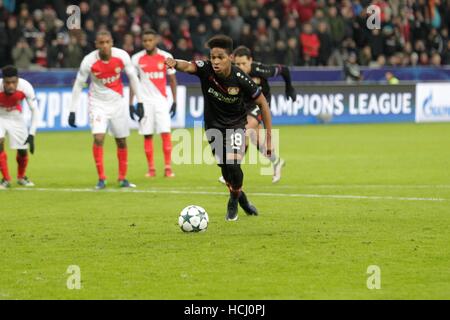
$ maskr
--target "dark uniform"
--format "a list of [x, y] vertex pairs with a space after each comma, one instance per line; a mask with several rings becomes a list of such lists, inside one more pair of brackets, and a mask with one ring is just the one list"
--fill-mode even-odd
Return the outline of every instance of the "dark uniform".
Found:
[[[268, 65], [257, 62], [253, 62], [251, 66], [251, 70], [249, 75], [252, 79], [261, 89], [269, 105], [271, 101], [271, 96], [270, 87], [268, 82], [268, 78], [275, 77], [281, 74], [282, 70], [282, 65]], [[262, 119], [260, 108], [255, 104], [253, 100], [246, 100], [245, 105], [247, 112], [247, 114], [253, 117], [261, 123]]]
[[245, 152], [245, 126], [247, 122], [247, 111], [244, 104], [245, 101], [253, 101], [259, 97], [262, 91], [261, 89], [252, 79], [236, 66], [232, 65], [229, 77], [225, 79], [217, 76], [214, 71], [210, 61], [199, 60], [194, 62], [197, 68], [195, 74], [200, 78], [202, 90], [204, 97], [204, 120], [206, 133], [208, 140], [219, 163], [225, 163], [225, 155], [228, 153], [238, 153], [243, 155]]

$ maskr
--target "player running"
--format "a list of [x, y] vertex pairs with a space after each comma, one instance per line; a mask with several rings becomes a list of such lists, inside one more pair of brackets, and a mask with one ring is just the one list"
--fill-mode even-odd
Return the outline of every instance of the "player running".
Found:
[[[154, 177], [156, 174], [154, 163], [153, 138], [154, 133], [161, 134], [165, 166], [165, 177], [174, 177], [171, 167], [171, 154], [172, 150], [171, 137], [171, 117], [175, 116], [176, 112], [176, 92], [177, 82], [174, 69], [166, 68], [165, 59], [173, 55], [156, 47], [159, 40], [157, 32], [151, 29], [143, 32], [142, 39], [144, 49], [133, 56], [131, 60], [133, 65], [137, 70], [141, 85], [141, 95], [143, 100], [145, 117], [139, 123], [139, 134], [144, 136], [144, 150], [147, 158], [148, 168], [147, 177]], [[167, 79], [166, 74], [168, 75], [170, 85], [174, 101], [169, 109], [169, 106], [166, 90]], [[133, 110], [133, 103], [134, 95], [132, 90], [130, 90], [130, 110]]]
[[117, 147], [117, 154], [119, 165], [119, 174], [118, 178], [120, 187], [125, 188], [132, 188], [137, 187], [126, 179], [128, 165], [127, 160], [128, 156], [126, 139], [130, 132], [129, 128], [126, 102], [123, 98], [123, 83], [121, 79], [121, 72], [125, 71], [129, 79], [131, 87], [136, 94], [138, 102], [137, 108], [134, 112], [140, 120], [144, 117], [144, 112], [139, 87], [139, 82], [129, 56], [124, 50], [113, 47], [113, 40], [109, 31], [99, 31], [96, 36], [96, 50], [87, 55], [82, 62], [74, 84], [70, 108], [69, 123], [70, 127], [76, 127], [76, 111], [80, 103], [81, 92], [85, 83], [90, 75], [91, 81], [89, 89], [89, 103], [88, 107], [91, 130], [94, 137], [93, 154], [99, 179], [95, 189], [104, 189], [106, 185], [106, 178], [103, 161], [103, 147], [106, 133], [108, 128], [115, 138]]
[[[235, 65], [250, 76], [255, 83], [261, 87], [262, 92], [270, 105], [271, 97], [270, 87], [268, 83], [268, 78], [282, 76], [285, 82], [285, 89], [286, 97], [296, 101], [296, 92], [291, 83], [291, 79], [289, 69], [283, 65], [268, 65], [253, 61], [251, 50], [244, 46], [240, 46], [233, 51]], [[260, 140], [259, 131], [262, 127], [261, 118], [261, 109], [255, 104], [253, 100], [245, 101], [247, 112], [247, 121], [246, 130], [251, 142], [256, 146], [258, 150], [272, 162], [274, 171], [272, 179], [272, 183], [277, 183], [281, 178], [281, 171], [285, 164], [285, 160], [277, 156], [273, 149], [271, 155], [267, 156], [263, 139]], [[225, 183], [223, 177], [219, 177], [219, 181]]]
[[[18, 166], [17, 183], [22, 186], [27, 187], [33, 187], [34, 183], [29, 180], [25, 174], [29, 158], [27, 149], [29, 144], [30, 151], [33, 155], [35, 148], [34, 141], [34, 137], [36, 133], [37, 125], [39, 119], [37, 102], [34, 90], [31, 84], [27, 81], [19, 77], [17, 68], [13, 66], [5, 66], [2, 70], [3, 79], [0, 79], [0, 170], [2, 174], [2, 179], [0, 185], [0, 190], [9, 188], [11, 185], [11, 178], [9, 174], [7, 159], [4, 144], [6, 134], [8, 133], [10, 148], [17, 151], [16, 159]], [[27, 130], [27, 125], [23, 116], [21, 103], [25, 98], [32, 113], [31, 122], [31, 127]]]
[[193, 63], [182, 60], [167, 58], [165, 63], [171, 68], [196, 75], [200, 78], [204, 101], [204, 119], [206, 135], [218, 162], [230, 192], [230, 197], [228, 202], [226, 218], [227, 221], [234, 221], [238, 219], [238, 202], [247, 215], [258, 215], [257, 210], [248, 200], [242, 189], [244, 175], [241, 166], [241, 161], [245, 152], [245, 127], [247, 119], [244, 101], [252, 99], [261, 109], [262, 119], [266, 129], [266, 140], [268, 153], [272, 150], [271, 145], [271, 116], [269, 106], [259, 87], [244, 73], [238, 68], [232, 64], [231, 56], [233, 48], [233, 40], [226, 35], [218, 35], [210, 39], [207, 43], [210, 50], [210, 60], [205, 61], [200, 60]]

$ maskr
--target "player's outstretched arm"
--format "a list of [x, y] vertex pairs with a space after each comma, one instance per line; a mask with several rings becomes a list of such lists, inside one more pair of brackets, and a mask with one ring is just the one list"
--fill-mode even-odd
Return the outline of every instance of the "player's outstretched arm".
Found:
[[291, 98], [294, 102], [296, 99], [297, 94], [295, 89], [292, 85], [290, 72], [288, 67], [284, 65], [278, 64], [268, 65], [260, 63], [257, 63], [255, 67], [255, 72], [259, 75], [266, 78], [276, 77], [281, 75], [285, 83], [285, 93], [287, 98]]
[[285, 89], [286, 97], [291, 98], [293, 102], [296, 101], [297, 95], [295, 88], [292, 85], [290, 72], [287, 66], [281, 65], [280, 66], [281, 70], [280, 73], [283, 78], [285, 82]]
[[194, 73], [198, 70], [197, 69], [196, 65], [190, 62], [183, 60], [179, 59], [175, 59], [168, 57], [165, 61], [166, 65], [170, 68], [173, 68], [178, 71], [189, 73]]
[[272, 124], [271, 113], [269, 105], [264, 95], [260, 94], [256, 100], [255, 98], [255, 102], [259, 107], [261, 111], [262, 117], [262, 118], [266, 132], [266, 148], [268, 155], [269, 156], [270, 156], [272, 151], [271, 136]]

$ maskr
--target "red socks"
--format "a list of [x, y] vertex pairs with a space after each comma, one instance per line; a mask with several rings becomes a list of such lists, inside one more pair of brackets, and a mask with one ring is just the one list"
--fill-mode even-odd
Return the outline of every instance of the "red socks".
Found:
[[149, 172], [154, 171], [155, 169], [154, 164], [154, 160], [153, 153], [154, 155], [153, 146], [153, 141], [152, 137], [148, 138], [146, 137], [144, 140], [144, 150], [146, 155], [148, 166]]
[[170, 169], [171, 167], [171, 155], [172, 149], [171, 138], [171, 134], [169, 133], [163, 133], [161, 134], [162, 140], [163, 149], [165, 166], [166, 169]]
[[16, 158], [18, 165], [18, 179], [23, 179], [25, 176], [25, 174], [28, 162], [28, 154], [24, 155], [26, 156], [21, 156], [18, 152]]
[[118, 148], [117, 150], [117, 154], [119, 165], [119, 180], [123, 180], [126, 179], [127, 169], [128, 164], [127, 155], [128, 155], [127, 148]]
[[0, 153], [0, 170], [2, 174], [4, 179], [7, 181], [11, 181], [11, 178], [9, 174], [7, 161], [7, 157], [6, 152], [4, 152], [4, 151]]
[[[127, 148], [117, 148], [117, 154], [119, 165], [119, 180], [123, 180], [126, 179], [127, 170], [128, 162], [128, 155]], [[93, 153], [96, 166], [98, 174], [100, 180], [106, 180], [103, 161], [103, 147], [93, 144]]]
[[93, 146], [93, 154], [97, 170], [98, 174], [100, 180], [106, 180], [105, 171], [104, 173], [103, 156], [103, 147], [95, 144]]

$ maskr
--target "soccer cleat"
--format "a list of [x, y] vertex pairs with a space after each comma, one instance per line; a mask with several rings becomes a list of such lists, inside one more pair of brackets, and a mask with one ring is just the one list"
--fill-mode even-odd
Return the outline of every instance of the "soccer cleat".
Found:
[[136, 188], [136, 185], [132, 183], [131, 183], [126, 179], [122, 180], [119, 181], [120, 188]]
[[10, 188], [11, 185], [10, 182], [4, 179], [2, 179], [0, 183], [0, 190], [5, 190], [9, 188]]
[[230, 196], [227, 207], [226, 221], [234, 221], [238, 220], [238, 198], [235, 198], [230, 195]]
[[106, 180], [104, 180], [100, 179], [95, 187], [96, 190], [101, 190], [106, 188]]
[[226, 182], [223, 176], [222, 176], [220, 177], [219, 177], [218, 181], [223, 184], [226, 184]]
[[166, 168], [165, 170], [165, 174], [164, 176], [168, 178], [172, 178], [176, 176], [175, 175], [172, 171], [171, 168]]
[[27, 178], [29, 177], [24, 176], [23, 178], [19, 178], [17, 182], [20, 185], [26, 187], [33, 187], [36, 185]]
[[274, 174], [272, 179], [272, 183], [276, 183], [280, 181], [281, 177], [281, 171], [282, 169], [285, 165], [286, 164], [284, 160], [280, 158], [273, 164], [274, 168]]
[[145, 176], [148, 177], [154, 177], [156, 176], [156, 172], [155, 169], [150, 169], [149, 172], [147, 172]]
[[244, 210], [247, 215], [252, 215], [257, 216], [258, 214], [258, 212], [256, 208], [252, 203], [248, 201], [246, 194], [242, 191], [241, 192], [239, 198], [239, 204], [243, 210]]

